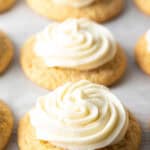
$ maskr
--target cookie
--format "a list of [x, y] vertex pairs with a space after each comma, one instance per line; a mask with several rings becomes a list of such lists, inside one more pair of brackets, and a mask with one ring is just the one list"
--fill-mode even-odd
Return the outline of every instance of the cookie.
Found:
[[4, 72], [8, 67], [13, 57], [13, 47], [12, 43], [8, 37], [7, 38], [6, 34], [1, 31], [0, 32], [0, 74]]
[[126, 109], [122, 104], [117, 97], [112, 94], [107, 88], [101, 85], [94, 84], [86, 80], [81, 80], [77, 82], [70, 82], [58, 88], [51, 92], [47, 95], [39, 98], [35, 107], [28, 113], [22, 118], [19, 124], [18, 135], [18, 142], [20, 150], [34, 150], [32, 149], [41, 150], [50, 150], [76, 149], [85, 149], [112, 150], [138, 150], [140, 146], [141, 138], [141, 129], [139, 124], [133, 115], [129, 112]]
[[[60, 4], [54, 1], [57, 1], [55, 0], [27, 0], [28, 3], [31, 8], [41, 15], [46, 17], [50, 19], [53, 19], [59, 21], [63, 21], [68, 18], [88, 18], [98, 22], [104, 22], [109, 20], [115, 17], [120, 14], [121, 11], [123, 10], [124, 2], [123, 0], [94, 0], [90, 4], [83, 7], [78, 7], [78, 5], [74, 7], [69, 5]], [[70, 2], [69, 0], [68, 4]], [[80, 0], [79, 2], [81, 3]], [[90, 0], [89, 1], [91, 2]]]
[[150, 1], [148, 0], [134, 0], [135, 2], [135, 3], [140, 10], [146, 14], [150, 15]]
[[0, 102], [0, 150], [3, 150], [4, 148], [7, 144], [12, 132], [13, 126], [13, 119], [12, 114], [10, 110], [6, 104], [1, 101]]
[[52, 67], [54, 68], [48, 68], [44, 63], [41, 58], [36, 56], [33, 51], [33, 47], [35, 39], [32, 37], [27, 41], [23, 47], [21, 54], [21, 62], [22, 68], [25, 73], [27, 77], [40, 86], [47, 89], [53, 89], [64, 83], [68, 81], [77, 81], [81, 79], [86, 79], [91, 81], [97, 83], [109, 86], [113, 85], [115, 83], [120, 80], [124, 73], [126, 68], [126, 57], [123, 50], [120, 46], [118, 46], [117, 51], [117, 53], [114, 59], [108, 63], [103, 66], [91, 71], [80, 71], [72, 69], [66, 69], [58, 68]]
[[[47, 89], [53, 89], [62, 84], [68, 81], [77, 81], [81, 79], [86, 79], [96, 83], [103, 84], [109, 86], [114, 84], [121, 79], [125, 71], [126, 67], [126, 57], [124, 52], [122, 48], [116, 43], [114, 39], [105, 27], [96, 24], [96, 28], [92, 30], [96, 35], [92, 37], [91, 33], [87, 31], [85, 20], [72, 20], [68, 20], [58, 26], [58, 33], [51, 33], [55, 35], [50, 34], [53, 24], [41, 33], [38, 33], [37, 35], [30, 38], [28, 40], [24, 45], [22, 49], [21, 56], [21, 64], [24, 71], [27, 76], [34, 82], [43, 87]], [[87, 25], [91, 24], [90, 28], [92, 28], [93, 24], [87, 21]], [[85, 34], [83, 29], [82, 29], [82, 22], [85, 29]], [[98, 30], [101, 30], [100, 34], [97, 35]], [[81, 34], [79, 31], [74, 31], [72, 30], [81, 30]], [[57, 32], [57, 29], [54, 29], [54, 32]], [[51, 36], [57, 38], [52, 39]], [[64, 30], [63, 33], [59, 30]], [[75, 24], [79, 21], [79, 24]], [[57, 25], [53, 25], [57, 28]], [[68, 29], [70, 31], [64, 31]], [[69, 28], [62, 29], [66, 27]], [[49, 38], [50, 35], [51, 40]]]
[[15, 2], [17, 0], [4, 0], [6, 1], [0, 0], [0, 13], [1, 13], [11, 8]]
[[135, 50], [135, 58], [137, 63], [144, 72], [150, 75], [150, 48], [149, 44], [150, 46], [149, 36], [148, 36], [150, 32], [145, 33], [141, 38], [140, 36], [140, 38], [136, 45]]
[[[20, 150], [34, 150], [32, 149], [41, 150], [50, 150], [48, 149], [55, 150], [59, 150], [61, 149], [54, 146], [47, 142], [43, 141], [36, 140], [35, 135], [35, 131], [33, 127], [31, 126], [28, 114], [25, 116], [24, 116], [20, 122], [18, 132], [19, 133], [18, 137], [18, 141]], [[113, 146], [111, 146], [107, 148], [99, 149], [100, 150], [126, 150], [138, 150], [141, 140], [141, 131], [140, 127], [138, 123], [132, 115], [130, 113], [130, 123], [127, 134], [126, 135], [124, 139], [119, 143]]]

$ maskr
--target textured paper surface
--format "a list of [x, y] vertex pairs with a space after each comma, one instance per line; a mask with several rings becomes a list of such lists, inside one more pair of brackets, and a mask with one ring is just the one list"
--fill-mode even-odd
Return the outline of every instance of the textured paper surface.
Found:
[[[39, 31], [50, 22], [44, 18], [39, 16], [33, 12], [27, 7], [26, 3], [22, 0], [18, 0], [17, 4], [15, 6], [12, 10], [7, 13], [0, 15], [0, 29], [8, 33], [15, 45], [15, 57], [13, 62], [11, 66], [8, 71], [4, 75], [0, 77], [0, 98], [4, 99], [8, 103], [12, 109], [14, 113], [15, 119], [15, 128], [13, 136], [7, 150], [17, 150], [17, 139], [16, 135], [17, 131], [17, 123], [20, 117], [26, 112], [35, 104], [37, 97], [43, 95], [47, 93], [47, 91], [37, 86], [27, 79], [24, 74], [20, 66], [19, 62], [19, 58], [20, 48], [26, 39], [33, 34]], [[135, 115], [139, 120], [141, 124], [143, 129], [142, 150], [150, 150], [150, 77], [141, 72], [135, 63], [133, 50], [136, 42], [139, 36], [143, 34], [150, 26], [150, 17], [146, 16], [137, 10], [135, 6], [131, 0], [126, 0], [126, 7], [122, 15], [116, 19], [106, 24], [105, 24], [114, 34], [116, 38], [125, 50], [127, 54], [128, 58], [128, 68], [126, 74], [124, 78], [120, 83], [115, 86], [111, 88], [112, 90]]]

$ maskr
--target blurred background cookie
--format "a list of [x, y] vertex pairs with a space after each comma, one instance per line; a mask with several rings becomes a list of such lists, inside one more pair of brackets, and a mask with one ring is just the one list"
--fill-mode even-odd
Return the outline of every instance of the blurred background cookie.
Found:
[[142, 70], [146, 73], [150, 75], [150, 30], [149, 30], [142, 36], [141, 36], [136, 45], [135, 52], [135, 58], [138, 64]]
[[138, 8], [146, 14], [150, 15], [150, 0], [134, 0], [136, 5], [137, 5]]
[[107, 21], [113, 18], [118, 15], [119, 15], [123, 8], [124, 4], [124, 0], [41, 0], [27, 0], [28, 3], [31, 8], [41, 15], [42, 15], [50, 19], [53, 19], [59, 21], [63, 21], [68, 18], [88, 18], [98, 22], [102, 22]]
[[16, 1], [17, 0], [0, 0], [0, 13], [5, 11], [11, 8]]
[[4, 32], [0, 31], [0, 73], [3, 73], [7, 68], [11, 61], [13, 57], [13, 46], [11, 41]]
[[5, 103], [0, 100], [0, 150], [3, 150], [4, 148], [7, 144], [12, 132], [13, 128], [13, 117], [11, 112], [9, 108]]

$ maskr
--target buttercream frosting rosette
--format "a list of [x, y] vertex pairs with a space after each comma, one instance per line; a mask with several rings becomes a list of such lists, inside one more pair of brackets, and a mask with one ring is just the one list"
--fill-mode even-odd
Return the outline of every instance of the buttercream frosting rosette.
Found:
[[94, 84], [88, 81], [83, 80], [75, 83], [68, 83], [58, 88], [46, 96], [40, 98], [37, 103], [36, 107], [30, 112], [30, 120], [32, 125], [36, 131], [36, 136], [38, 140], [48, 141], [61, 148], [71, 150], [93, 150], [115, 144], [122, 140], [124, 137], [128, 128], [128, 115], [124, 107], [118, 99], [106, 88], [100, 85]]
[[45, 30], [40, 33], [37, 34], [36, 40], [34, 48], [34, 51], [37, 56], [42, 57], [43, 60], [48, 67], [56, 67], [71, 68], [81, 70], [89, 70], [94, 69], [103, 65], [107, 63], [113, 59], [116, 54], [117, 48], [116, 40], [115, 39], [108, 29], [107, 29], [103, 26], [86, 19], [69, 19], [62, 23], [53, 23], [48, 26]]
[[27, 0], [28, 3], [31, 8], [39, 14], [48, 18], [49, 19], [53, 19], [57, 21], [63, 21], [69, 18], [88, 18], [97, 22], [105, 22], [110, 20], [119, 15], [123, 9], [124, 5], [124, 0], [81, 0], [43, 0], [45, 1], [37, 0]]
[[88, 19], [83, 18], [81, 19], [69, 19], [61, 23], [54, 22], [49, 25], [43, 30], [35, 35], [26, 42], [23, 48], [21, 56], [21, 62], [23, 69], [29, 78], [33, 81], [37, 83], [44, 88], [53, 89], [59, 86], [68, 81], [77, 81], [81, 79], [85, 79], [97, 83], [107, 85], [111, 85], [117, 82], [121, 78], [124, 73], [126, 66], [126, 58], [124, 53], [122, 49], [118, 44], [116, 40], [112, 34], [107, 28]]
[[150, 30], [148, 30], [144, 35], [140, 37], [136, 45], [135, 50], [135, 57], [137, 62], [140, 67], [146, 74], [150, 75], [150, 60], [149, 62], [150, 58]]
[[91, 82], [87, 80], [81, 80], [77, 82], [68, 82], [52, 91], [48, 95], [40, 97], [37, 102], [35, 106], [21, 121], [19, 127], [19, 144], [20, 150], [24, 150], [26, 149], [30, 150], [34, 149], [41, 150], [39, 149], [46, 150], [50, 149], [61, 150], [65, 149], [70, 150], [95, 150], [97, 149], [102, 150], [106, 149], [107, 150], [115, 149], [113, 150], [121, 150], [128, 149], [137, 150], [139, 146], [141, 133], [140, 128], [136, 121], [129, 112], [126, 111], [126, 109], [117, 97], [109, 91], [109, 89], [101, 85], [96, 84]]

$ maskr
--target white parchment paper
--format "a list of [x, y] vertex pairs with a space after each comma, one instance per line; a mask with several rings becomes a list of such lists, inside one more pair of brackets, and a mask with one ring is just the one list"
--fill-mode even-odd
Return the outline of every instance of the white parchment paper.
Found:
[[[14, 8], [10, 11], [4, 14], [0, 15], [0, 29], [8, 33], [8, 34], [13, 41], [15, 46], [15, 57], [13, 63], [9, 69], [4, 75], [0, 77], [0, 97], [8, 103], [12, 109], [14, 113], [15, 121], [15, 127], [14, 131], [13, 136], [8, 146], [7, 150], [17, 150], [17, 127], [18, 121], [22, 115], [26, 112], [35, 104], [37, 97], [43, 95], [47, 93], [47, 91], [39, 87], [26, 78], [23, 72], [19, 63], [19, 58], [20, 48], [26, 39], [33, 34], [39, 31], [44, 27], [50, 22], [44, 18], [39, 16], [33, 12], [29, 9], [24, 0], [18, 0], [18, 1]], [[128, 58], [128, 66], [125, 77], [120, 83], [115, 86], [111, 88], [112, 90], [129, 109], [133, 112], [140, 122], [142, 126], [143, 131], [142, 146], [141, 150], [150, 150], [150, 77], [146, 75], [139, 69], [135, 63], [133, 50], [136, 42], [139, 37], [150, 27], [150, 17], [143, 14], [139, 11], [137, 9], [131, 0], [125, 0], [126, 4], [124, 12], [121, 16], [105, 25], [112, 31], [116, 38], [125, 50], [127, 54]]]

